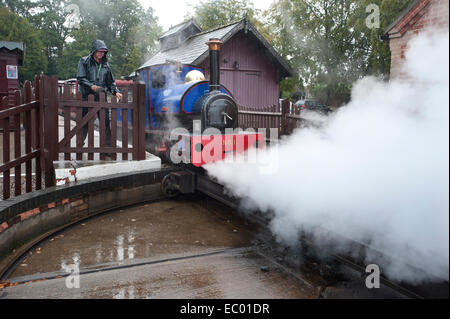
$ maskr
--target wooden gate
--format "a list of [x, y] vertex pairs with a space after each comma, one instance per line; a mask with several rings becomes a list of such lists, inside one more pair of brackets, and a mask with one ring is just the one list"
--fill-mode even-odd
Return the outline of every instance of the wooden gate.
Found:
[[[10, 172], [14, 169], [14, 195], [19, 196], [24, 190], [28, 193], [34, 189], [38, 190], [42, 188], [42, 168], [44, 164], [43, 157], [44, 152], [42, 147], [44, 138], [42, 121], [43, 117], [43, 106], [44, 97], [41, 93], [43, 84], [40, 77], [35, 77], [34, 89], [29, 81], [25, 82], [23, 93], [16, 91], [14, 98], [14, 106], [10, 107], [9, 102], [9, 98], [6, 96], [2, 98], [0, 112], [0, 125], [2, 129], [2, 159], [0, 167], [0, 174], [3, 174], [2, 179], [3, 199], [8, 199], [11, 195], [11, 179]], [[52, 185], [51, 176], [45, 175], [46, 185]], [[22, 165], [25, 164], [25, 173], [22, 177]], [[23, 177], [25, 180], [25, 189], [23, 189]], [[12, 127], [9, 122], [13, 123]]]
[[[111, 156], [111, 160], [117, 160], [117, 153], [122, 153], [122, 160], [128, 160], [128, 154], [131, 153], [133, 160], [145, 160], [145, 84], [134, 83], [132, 88], [133, 98], [129, 103], [128, 89], [123, 91], [123, 95], [122, 102], [118, 102], [116, 97], [112, 96], [110, 101], [106, 101], [104, 94], [100, 94], [100, 99], [98, 102], [94, 101], [94, 95], [89, 95], [88, 101], [82, 101], [80, 91], [73, 95], [73, 91], [69, 85], [64, 86], [63, 94], [58, 98], [59, 109], [62, 110], [64, 121], [64, 137], [57, 144], [58, 153], [64, 153], [64, 160], [71, 160], [70, 154], [75, 152], [77, 161], [83, 159], [83, 153], [87, 153], [88, 160], [94, 160], [94, 153], [100, 153], [100, 160], [104, 160], [108, 152]], [[107, 108], [110, 112], [110, 127], [111, 131], [110, 146], [106, 146], [106, 129], [105, 118], [107, 114]], [[94, 128], [96, 119], [98, 119], [98, 130], [100, 138], [100, 146], [94, 146]], [[83, 145], [83, 136], [82, 129], [86, 124], [88, 128], [87, 137], [87, 147]], [[118, 133], [120, 133], [122, 145], [117, 147]], [[76, 139], [76, 146], [71, 146], [70, 141], [74, 136]], [[87, 114], [82, 118], [82, 111], [84, 107], [88, 110]], [[120, 114], [122, 121], [118, 122], [118, 114]], [[74, 128], [70, 123], [74, 121], [76, 124]], [[131, 137], [128, 135], [131, 130]]]
[[[50, 187], [56, 184], [53, 161], [59, 159], [59, 153], [64, 154], [64, 159], [70, 160], [70, 154], [75, 153], [77, 159], [83, 159], [83, 153], [87, 153], [88, 160], [94, 159], [93, 153], [100, 153], [100, 159], [105, 159], [105, 153], [110, 153], [112, 161], [117, 159], [117, 153], [122, 153], [122, 160], [129, 160], [128, 154], [132, 154], [132, 160], [145, 160], [145, 84], [134, 83], [132, 88], [133, 98], [131, 103], [128, 98], [128, 90], [124, 91], [123, 102], [118, 102], [114, 96], [108, 103], [103, 96], [98, 103], [94, 101], [94, 97], [90, 96], [88, 101], [82, 101], [79, 93], [75, 94], [66, 86], [61, 96], [58, 89], [58, 77], [36, 76], [33, 85], [29, 82], [25, 82], [23, 93], [16, 91], [14, 107], [9, 106], [8, 97], [3, 97], [0, 101], [0, 123], [2, 148], [0, 166], [0, 172], [3, 176], [2, 181], [2, 199], [8, 199], [11, 195], [11, 188], [14, 188], [14, 196], [22, 195], [23, 191], [27, 192], [42, 189], [42, 176], [45, 176], [45, 187]], [[111, 145], [106, 147], [105, 110], [111, 109]], [[93, 141], [94, 123], [98, 116], [99, 125], [100, 145], [95, 147]], [[59, 119], [58, 110], [62, 110], [64, 138], [59, 139]], [[88, 145], [84, 148], [82, 138], [82, 127], [88, 124]], [[121, 130], [122, 147], [117, 147], [119, 127]], [[10, 172], [14, 169], [14, 186], [12, 187]], [[72, 147], [69, 142], [76, 136], [76, 146]], [[117, 122], [117, 113], [121, 112], [122, 122]], [[86, 116], [82, 117], [82, 108], [88, 108]], [[22, 177], [22, 165], [25, 165], [25, 173]], [[25, 177], [25, 188], [21, 186]]]

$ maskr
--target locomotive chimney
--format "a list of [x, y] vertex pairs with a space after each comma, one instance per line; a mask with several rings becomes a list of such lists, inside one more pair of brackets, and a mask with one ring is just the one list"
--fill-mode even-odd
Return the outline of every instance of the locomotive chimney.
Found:
[[211, 38], [206, 44], [209, 46], [210, 66], [210, 92], [215, 91], [220, 91], [220, 79], [219, 58], [219, 52], [221, 48], [222, 43], [219, 39], [215, 38]]

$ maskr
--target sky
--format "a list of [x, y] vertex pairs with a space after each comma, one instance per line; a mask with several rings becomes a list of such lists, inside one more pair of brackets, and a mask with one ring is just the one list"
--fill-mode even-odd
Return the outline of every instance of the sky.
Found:
[[[139, 0], [142, 6], [146, 9], [151, 6], [155, 11], [156, 16], [159, 18], [159, 24], [163, 26], [164, 31], [168, 30], [172, 26], [176, 25], [183, 22], [184, 18], [188, 12], [192, 12], [192, 7], [188, 6], [191, 5], [197, 4], [200, 2], [197, 0]], [[253, 0], [254, 7], [258, 9], [264, 10], [269, 8], [269, 6], [276, 0]]]

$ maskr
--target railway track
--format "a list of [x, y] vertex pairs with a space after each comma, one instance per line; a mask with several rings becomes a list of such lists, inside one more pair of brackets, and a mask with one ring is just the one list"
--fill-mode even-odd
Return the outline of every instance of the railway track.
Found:
[[[237, 216], [245, 220], [252, 232], [257, 233], [260, 245], [243, 249], [250, 250], [270, 261], [275, 266], [309, 287], [320, 287], [319, 297], [326, 297], [401, 298], [423, 299], [430, 298], [448, 298], [448, 281], [435, 284], [411, 285], [394, 281], [381, 275], [380, 280], [382, 294], [376, 289], [363, 288], [364, 295], [355, 294], [349, 295], [340, 288], [348, 283], [354, 286], [363, 286], [367, 275], [365, 258], [367, 254], [385, 260], [386, 256], [367, 245], [347, 239], [353, 254], [337, 254], [332, 251], [326, 251], [327, 258], [323, 258], [324, 252], [322, 247], [313, 242], [307, 234], [301, 234], [299, 238], [298, 247], [292, 248], [284, 247], [277, 242], [271, 233], [269, 226], [272, 214], [268, 213], [254, 212], [244, 212], [240, 210], [239, 200], [229, 196], [222, 185], [208, 177], [201, 170], [187, 171], [195, 177], [195, 192], [204, 194], [203, 204], [208, 210], [212, 206], [222, 205], [233, 209]], [[81, 270], [84, 275], [108, 271], [112, 271], [180, 260], [200, 258], [227, 253], [237, 253], [233, 250], [220, 249], [196, 254], [186, 254], [170, 258], [157, 258], [137, 259], [125, 264], [111, 264], [99, 265]], [[6, 268], [0, 270], [0, 282], [6, 282], [14, 271], [32, 251], [41, 246], [56, 236], [64, 233], [86, 221], [82, 220], [48, 233], [21, 248], [15, 259], [10, 261]], [[50, 272], [16, 280], [13, 284], [20, 284], [26, 282], [53, 279], [68, 276], [62, 272]], [[346, 287], [346, 291], [354, 289]], [[339, 292], [337, 297], [334, 291]]]

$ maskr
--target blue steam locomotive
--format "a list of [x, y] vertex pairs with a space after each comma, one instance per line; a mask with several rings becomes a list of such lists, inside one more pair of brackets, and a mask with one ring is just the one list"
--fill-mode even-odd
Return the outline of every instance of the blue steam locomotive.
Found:
[[[232, 95], [224, 86], [220, 85], [219, 54], [222, 42], [217, 39], [212, 39], [208, 42], [210, 59], [210, 80], [206, 81], [201, 69], [195, 66], [170, 63], [154, 66], [149, 69], [140, 71], [140, 76], [146, 87], [146, 120], [148, 129], [147, 134], [147, 148], [169, 161], [172, 146], [183, 140], [183, 146], [178, 149], [179, 157], [183, 155], [183, 161], [199, 166], [212, 161], [220, 160], [230, 153], [244, 151], [251, 146], [261, 147], [264, 137], [260, 134], [234, 131], [230, 134], [228, 129], [236, 129], [238, 125], [238, 107]], [[172, 131], [183, 127], [184, 133], [177, 134], [176, 140], [171, 135]], [[209, 128], [214, 128], [216, 133], [207, 135], [201, 134]]]

